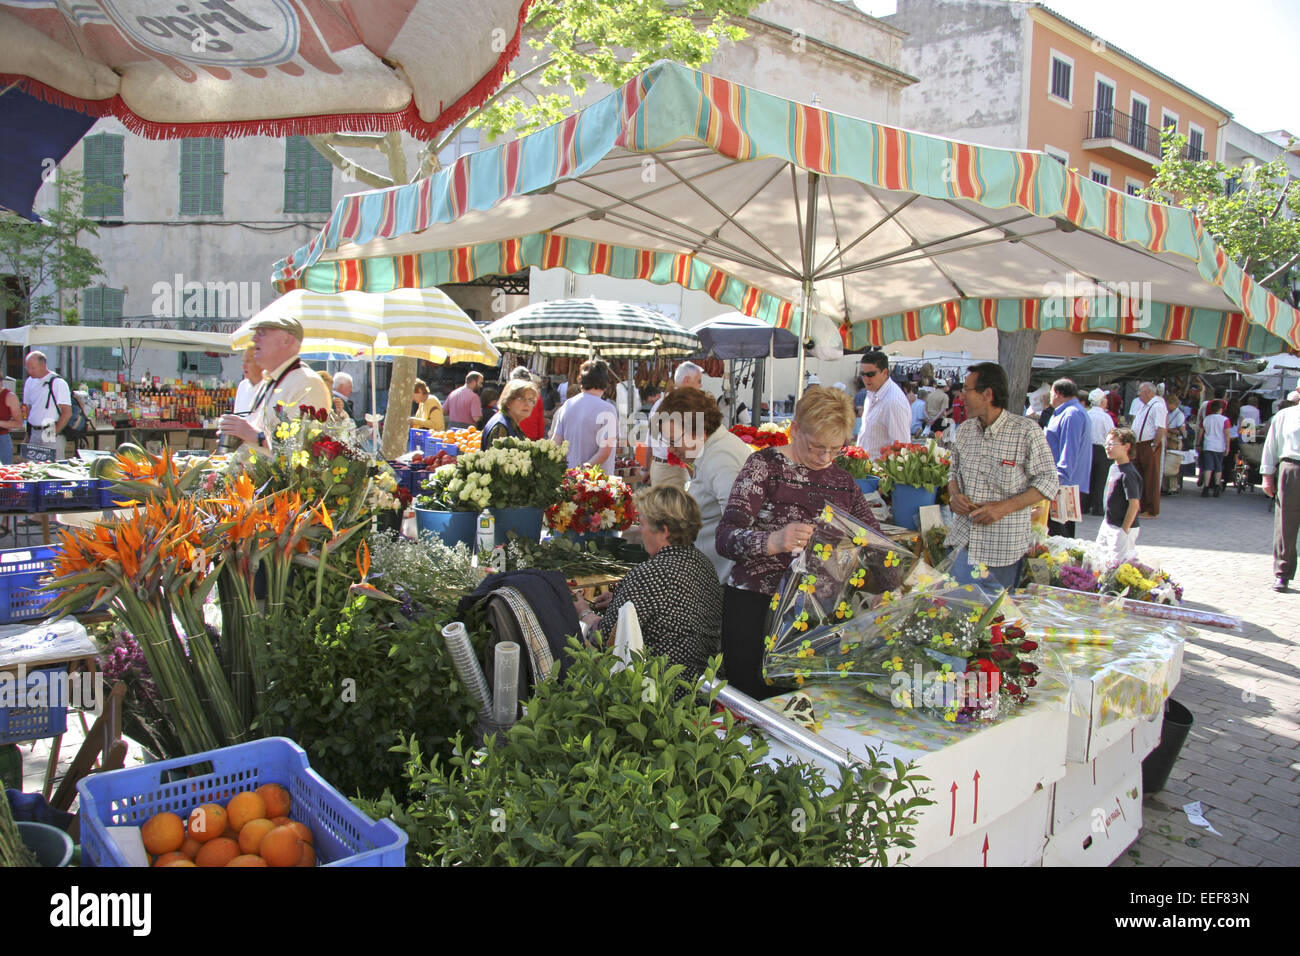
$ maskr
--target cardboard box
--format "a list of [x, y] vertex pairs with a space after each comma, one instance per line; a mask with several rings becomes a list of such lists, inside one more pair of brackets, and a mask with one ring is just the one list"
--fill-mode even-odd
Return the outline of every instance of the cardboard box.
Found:
[[1096, 804], [1092, 809], [1069, 822], [1054, 827], [1054, 832], [1049, 836], [1043, 856], [1043, 866], [1081, 866], [1104, 867], [1113, 863], [1138, 836], [1142, 827], [1142, 782], [1140, 767], [1098, 794]]
[[1162, 641], [1157, 648], [1145, 649], [1141, 658], [1135, 655], [1106, 661], [1110, 649], [1102, 647], [1078, 647], [1060, 651], [1061, 657], [1071, 661], [1070, 689], [1071, 695], [1067, 759], [1085, 764], [1128, 736], [1134, 720], [1162, 714], [1164, 701], [1179, 682], [1184, 644], [1180, 641]]
[[1041, 866], [1048, 835], [1050, 800], [1050, 786], [1038, 790], [1025, 802], [983, 827], [923, 858], [915, 851], [907, 861], [908, 865], [927, 867]]
[[1128, 731], [1112, 745], [1086, 763], [1068, 762], [1065, 775], [1054, 784], [1052, 827], [1053, 833], [1081, 816], [1091, 814], [1094, 808], [1111, 804], [1115, 786], [1136, 773], [1140, 776], [1142, 760], [1158, 745], [1162, 720], [1158, 717], [1152, 720], [1130, 719], [1123, 722]]

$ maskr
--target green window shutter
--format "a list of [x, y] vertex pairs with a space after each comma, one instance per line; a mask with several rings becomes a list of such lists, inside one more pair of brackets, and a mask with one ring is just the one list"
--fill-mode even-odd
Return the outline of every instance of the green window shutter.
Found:
[[181, 215], [221, 215], [223, 210], [224, 176], [224, 141], [217, 138], [200, 137], [181, 140], [180, 207]]
[[288, 213], [312, 213], [329, 212], [332, 208], [332, 164], [314, 148], [306, 138], [301, 136], [286, 137], [284, 211]]
[[123, 189], [124, 185], [124, 137], [120, 135], [99, 134], [83, 140], [83, 158], [85, 193], [83, 209], [85, 215], [92, 218], [120, 217], [124, 215]]
[[[82, 306], [82, 324], [89, 327], [110, 327], [119, 325], [123, 313], [124, 290], [101, 287], [90, 287], [83, 291]], [[82, 363], [85, 368], [91, 368], [115, 373], [123, 367], [121, 355], [114, 355], [112, 347], [82, 347]]]

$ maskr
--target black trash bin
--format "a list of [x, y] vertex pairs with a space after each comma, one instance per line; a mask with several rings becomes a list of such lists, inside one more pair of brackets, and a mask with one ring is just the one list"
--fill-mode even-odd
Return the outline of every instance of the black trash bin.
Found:
[[1159, 744], [1142, 762], [1143, 790], [1146, 795], [1160, 791], [1166, 784], [1170, 773], [1184, 745], [1194, 721], [1192, 713], [1184, 706], [1170, 697], [1166, 702]]

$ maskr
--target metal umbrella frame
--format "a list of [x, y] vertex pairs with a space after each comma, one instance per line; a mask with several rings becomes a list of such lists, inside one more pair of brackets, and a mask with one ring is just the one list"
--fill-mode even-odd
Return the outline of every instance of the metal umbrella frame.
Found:
[[662, 61], [608, 96], [548, 129], [460, 159], [420, 184], [344, 197], [321, 233], [276, 266], [273, 279], [283, 287], [378, 289], [513, 273], [528, 265], [681, 285], [799, 336], [802, 357], [808, 346], [854, 350], [963, 329], [1106, 331], [1267, 353], [1300, 344], [1300, 314], [1251, 279], [1218, 247], [1192, 212], [1125, 195], [1076, 174], [1043, 153], [978, 146], [915, 133], [801, 104]]

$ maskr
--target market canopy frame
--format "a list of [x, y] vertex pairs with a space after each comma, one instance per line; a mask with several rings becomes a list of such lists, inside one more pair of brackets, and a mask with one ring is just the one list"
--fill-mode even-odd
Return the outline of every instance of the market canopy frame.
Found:
[[532, 266], [680, 284], [809, 341], [855, 350], [965, 329], [1054, 329], [1131, 334], [1267, 353], [1300, 346], [1300, 316], [1243, 272], [1211, 239], [1193, 212], [1132, 197], [1082, 177], [1042, 153], [978, 146], [907, 131], [801, 104], [662, 61], [619, 89], [546, 130], [468, 155], [420, 183], [346, 196], [314, 239], [277, 264], [272, 277], [281, 288], [378, 289], [475, 280]]

